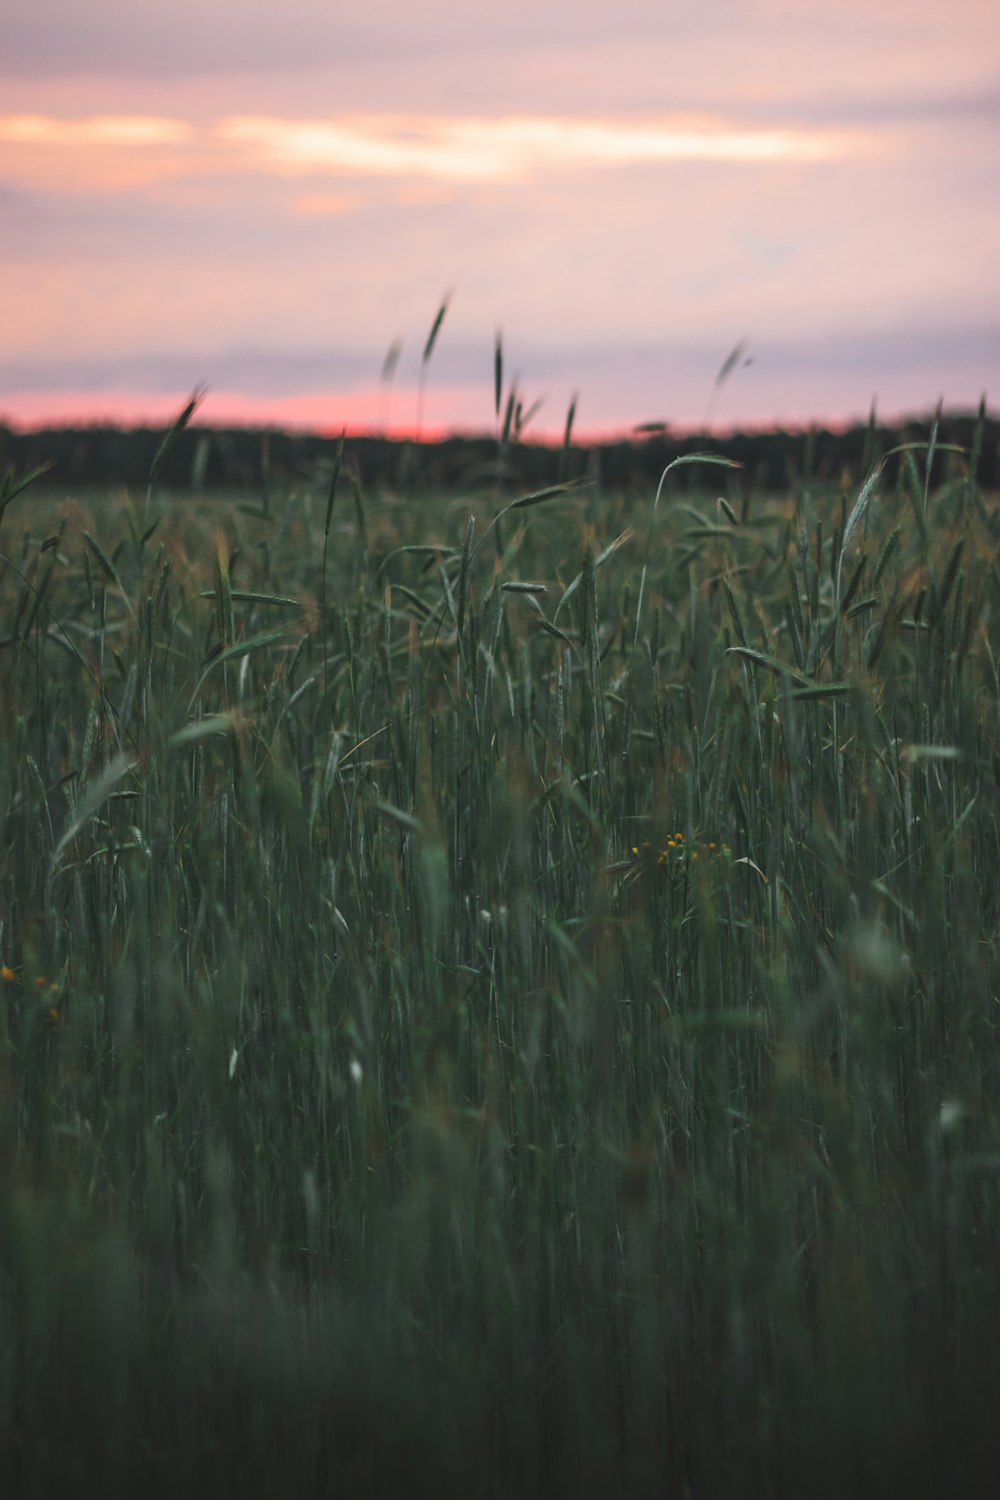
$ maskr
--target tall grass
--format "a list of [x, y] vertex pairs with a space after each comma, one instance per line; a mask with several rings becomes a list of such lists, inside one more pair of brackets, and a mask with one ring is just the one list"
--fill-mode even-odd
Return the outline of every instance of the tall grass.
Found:
[[729, 471], [724, 499], [669, 474], [658, 499], [561, 486], [506, 509], [499, 546], [482, 547], [499, 502], [361, 497], [334, 508], [335, 475], [260, 510], [120, 498], [90, 513], [17, 494], [0, 527], [2, 718], [0, 888], [0, 1486], [11, 1496], [72, 1492], [553, 1495], [986, 1493], [998, 1459], [998, 919], [1000, 915], [997, 516], [954, 454], [902, 451], [841, 492], [808, 487], [765, 500]]

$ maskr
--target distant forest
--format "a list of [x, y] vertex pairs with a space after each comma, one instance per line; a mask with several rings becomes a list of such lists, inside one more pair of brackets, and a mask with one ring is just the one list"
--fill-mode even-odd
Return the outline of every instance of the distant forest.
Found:
[[[475, 491], [500, 488], [531, 490], [562, 479], [589, 476], [614, 489], [630, 492], [655, 485], [666, 464], [682, 454], [709, 450], [740, 461], [754, 490], [777, 492], [811, 481], [828, 488], [853, 480], [896, 443], [929, 441], [931, 424], [925, 417], [891, 428], [872, 423], [837, 432], [818, 429], [678, 437], [668, 430], [638, 430], [631, 438], [589, 446], [573, 444], [567, 449], [535, 443], [512, 443], [502, 448], [494, 438], [455, 437], [419, 445], [375, 436], [351, 437], [346, 442], [346, 462], [368, 492]], [[162, 487], [185, 494], [226, 491], [283, 493], [313, 483], [330, 468], [338, 437], [243, 428], [215, 429], [191, 426], [179, 433], [166, 454], [157, 479]], [[24, 473], [50, 463], [43, 486], [68, 492], [107, 486], [139, 489], [145, 486], [165, 430], [91, 427], [14, 431], [0, 424], [0, 469]], [[974, 459], [977, 481], [984, 490], [1000, 490], [1000, 417], [993, 415], [972, 414], [943, 414], [939, 424], [937, 444], [959, 446], [967, 456], [942, 451], [934, 470], [937, 477], [968, 475]]]

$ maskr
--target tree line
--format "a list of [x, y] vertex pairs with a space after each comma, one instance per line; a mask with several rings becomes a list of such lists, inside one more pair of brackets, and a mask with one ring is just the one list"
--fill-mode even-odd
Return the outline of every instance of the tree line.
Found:
[[[752, 487], [774, 493], [809, 482], [833, 487], [854, 479], [897, 443], [930, 441], [933, 421], [923, 416], [889, 428], [873, 420], [838, 432], [820, 428], [679, 436], [668, 430], [639, 430], [617, 441], [564, 447], [522, 442], [503, 445], [493, 438], [456, 436], [419, 444], [376, 436], [349, 437], [344, 455], [349, 471], [367, 490], [409, 494], [433, 491], [531, 490], [560, 480], [588, 477], [617, 490], [631, 492], [654, 486], [666, 465], [681, 455], [709, 450], [740, 462]], [[314, 481], [332, 466], [340, 436], [244, 428], [188, 427], [177, 434], [158, 469], [158, 484], [183, 494], [217, 491], [284, 493]], [[21, 432], [0, 424], [0, 469], [23, 474], [47, 463], [46, 486], [68, 490], [108, 486], [145, 487], [164, 429], [103, 426], [46, 428]], [[1000, 417], [981, 412], [944, 414], [937, 425], [936, 442], [941, 451], [939, 475], [972, 476], [984, 490], [1000, 489]]]

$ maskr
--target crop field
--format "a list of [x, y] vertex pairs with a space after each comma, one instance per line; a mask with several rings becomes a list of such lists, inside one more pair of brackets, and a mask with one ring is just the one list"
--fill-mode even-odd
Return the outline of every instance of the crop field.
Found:
[[1000, 509], [974, 482], [979, 459], [932, 442], [873, 454], [860, 473], [759, 494], [742, 469], [690, 454], [647, 493], [572, 479], [539, 491], [364, 493], [346, 452], [286, 493], [188, 500], [162, 489], [81, 500], [9, 475], [0, 508], [0, 1486], [3, 1495], [645, 1497], [987, 1495], [1000, 1464]]

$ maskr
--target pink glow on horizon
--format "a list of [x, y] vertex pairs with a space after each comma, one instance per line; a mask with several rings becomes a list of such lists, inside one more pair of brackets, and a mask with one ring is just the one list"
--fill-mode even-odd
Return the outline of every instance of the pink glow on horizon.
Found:
[[[482, 416], [483, 402], [466, 389], [435, 392], [435, 410], [450, 409], [454, 414], [449, 420], [427, 413], [417, 431], [415, 391], [395, 393], [403, 399], [388, 403], [383, 392], [374, 388], [362, 392], [266, 399], [225, 392], [208, 392], [198, 409], [191, 426], [299, 432], [335, 439], [344, 431], [349, 438], [372, 437], [400, 441], [440, 441], [451, 437], [494, 438], [496, 428]], [[22, 397], [0, 396], [0, 424], [24, 432], [60, 427], [166, 428], [174, 421], [185, 402], [172, 395], [137, 396], [125, 391], [99, 394], [64, 392], [25, 393]], [[810, 419], [757, 418], [748, 421], [718, 420], [668, 422], [666, 436], [678, 438], [709, 433], [721, 438], [740, 432], [802, 432], [814, 428], [837, 433], [867, 422], [868, 412], [833, 411]], [[576, 447], [644, 438], [638, 420], [602, 424], [575, 420], [572, 440]], [[566, 417], [545, 421], [540, 413], [524, 431], [525, 442], [562, 444]], [[893, 411], [877, 409], [879, 421], [890, 426], [932, 414], [933, 401], [924, 408]]]
[[[193, 424], [208, 427], [251, 427], [336, 435], [345, 429], [352, 437], [367, 434], [409, 440], [416, 436], [417, 392], [395, 392], [390, 400], [382, 391], [374, 388], [366, 390], [274, 398], [256, 398], [236, 393], [209, 391], [198, 408]], [[175, 395], [137, 395], [130, 391], [84, 392], [66, 391], [0, 395], [0, 424], [27, 431], [59, 426], [73, 427], [112, 426], [124, 428], [168, 426], [185, 403]], [[432, 402], [426, 402], [420, 435], [434, 441], [454, 433], [481, 433], [489, 429], [481, 417], [483, 401], [469, 399], [469, 391], [437, 391]], [[435, 413], [446, 407], [455, 414], [450, 420], [442, 420]]]

